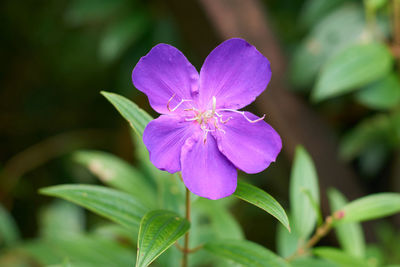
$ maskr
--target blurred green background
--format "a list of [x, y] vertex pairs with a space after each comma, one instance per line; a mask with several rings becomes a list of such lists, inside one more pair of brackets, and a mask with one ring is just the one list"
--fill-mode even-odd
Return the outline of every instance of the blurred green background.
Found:
[[[37, 190], [46, 186], [65, 183], [99, 183], [91, 174], [71, 159], [71, 153], [78, 149], [97, 149], [107, 151], [135, 164], [134, 149], [129, 132], [129, 127], [99, 92], [105, 90], [124, 95], [154, 116], [145, 96], [134, 88], [131, 81], [131, 72], [137, 61], [155, 45], [162, 42], [177, 46], [199, 70], [206, 55], [227, 36], [219, 26], [209, 1], [69, 0], [31, 0], [19, 1], [5, 0], [0, 3], [1, 56], [0, 87], [0, 202], [14, 218], [24, 240], [38, 236], [39, 223], [43, 218], [43, 208], [54, 200], [37, 194]], [[392, 1], [324, 0], [267, 0], [255, 2], [260, 13], [267, 17], [268, 25], [254, 18], [254, 29], [269, 27], [283, 57], [279, 62], [270, 60], [272, 65], [284, 65], [284, 71], [278, 71], [290, 93], [311, 113], [323, 121], [335, 141], [335, 153], [327, 152], [338, 159], [339, 164], [352, 172], [355, 187], [347, 188], [364, 194], [385, 191], [400, 192], [400, 91], [398, 57], [399, 46], [396, 42]], [[243, 227], [247, 238], [274, 248], [275, 222], [257, 209], [239, 203], [234, 206], [233, 213]], [[291, 151], [281, 154], [276, 163], [263, 173], [246, 177], [287, 206]], [[368, 240], [379, 245], [393, 261], [399, 261], [400, 219], [393, 216], [384, 222], [366, 226]], [[376, 45], [364, 53], [355, 45], [371, 42]], [[256, 113], [263, 113], [263, 99], [259, 99], [256, 106], [249, 107]], [[283, 136], [284, 145], [292, 143], [278, 124], [272, 123]], [[89, 225], [99, 219], [88, 213], [88, 220], [80, 226]], [[340, 78], [351, 72], [354, 81]], [[308, 136], [320, 135], [309, 128]], [[322, 242], [336, 244], [334, 237]], [[325, 167], [317, 163], [317, 168], [323, 173]], [[242, 28], [240, 37], [248, 37]], [[268, 89], [278, 85], [273, 81]], [[323, 184], [330, 186], [329, 178]], [[299, 114], [306, 120], [310, 116]], [[293, 132], [294, 136], [305, 134]], [[354, 53], [360, 53], [358, 60]]]

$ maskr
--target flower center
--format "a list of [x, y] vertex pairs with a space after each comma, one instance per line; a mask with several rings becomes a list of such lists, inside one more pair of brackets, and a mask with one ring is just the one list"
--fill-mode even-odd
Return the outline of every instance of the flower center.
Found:
[[[260, 118], [253, 120], [249, 119], [246, 115], [244, 111], [240, 111], [232, 109], [216, 109], [216, 98], [214, 95], [212, 98], [212, 109], [201, 111], [193, 106], [190, 108], [182, 110], [185, 112], [190, 112], [194, 113], [194, 117], [189, 116], [184, 120], [189, 122], [193, 121], [197, 122], [204, 133], [204, 144], [207, 139], [208, 132], [213, 132], [220, 131], [225, 134], [225, 130], [220, 127], [220, 124], [225, 124], [234, 117], [229, 117], [224, 120], [222, 114], [218, 113], [219, 111], [232, 112], [241, 114], [247, 121], [251, 123], [255, 123], [264, 119], [265, 118], [265, 114]], [[185, 102], [189, 102], [193, 100], [182, 99], [172, 110], [170, 107], [170, 103], [175, 96], [175, 93], [169, 100], [167, 104], [167, 109], [171, 112], [173, 112], [180, 106]]]

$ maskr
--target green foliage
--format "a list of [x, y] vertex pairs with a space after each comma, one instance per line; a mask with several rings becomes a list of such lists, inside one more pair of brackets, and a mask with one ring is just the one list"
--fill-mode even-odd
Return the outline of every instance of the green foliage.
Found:
[[395, 107], [400, 104], [400, 81], [398, 75], [394, 73], [390, 73], [390, 74], [379, 80], [369, 85], [357, 93], [356, 97], [359, 102], [372, 109], [382, 110], [391, 109]]
[[312, 94], [312, 98], [317, 101], [325, 100], [325, 99], [344, 94], [357, 89], [381, 78], [388, 74], [391, 71], [393, 60], [390, 50], [383, 44], [373, 42], [366, 44], [359, 44], [353, 45], [345, 49], [329, 60], [323, 68], [318, 78], [318, 80]]
[[121, 225], [134, 230], [138, 228], [141, 219], [148, 209], [134, 197], [128, 194], [104, 187], [91, 185], [60, 185], [56, 186], [48, 187], [40, 190], [41, 193], [46, 195], [59, 197], [84, 207]]
[[[361, 258], [365, 258], [365, 249], [366, 245], [365, 243], [363, 231], [360, 224], [356, 223], [347, 223], [345, 224], [339, 224], [335, 226], [335, 230], [340, 244], [343, 250], [350, 255]], [[339, 210], [346, 205], [347, 201], [343, 195], [338, 191], [334, 189], [329, 189], [328, 193], [331, 209], [334, 212]]]
[[340, 146], [340, 154], [345, 159], [350, 160], [366, 152], [367, 149], [373, 146], [380, 145], [387, 149], [398, 147], [400, 143], [400, 112], [389, 114], [379, 114], [370, 117], [362, 121], [343, 136]]
[[66, 201], [62, 200], [55, 200], [52, 204], [41, 210], [40, 217], [40, 236], [48, 240], [53, 240], [62, 239], [69, 236], [82, 234], [84, 232], [85, 218], [84, 213], [82, 208]]
[[316, 24], [322, 19], [335, 9], [339, 7], [341, 7], [339, 6], [347, 1], [348, 0], [335, 0], [327, 1], [311, 0], [307, 0], [309, 1], [305, 1], [299, 20], [301, 25], [308, 28]]
[[149, 17], [144, 10], [137, 10], [135, 14], [131, 14], [109, 25], [105, 32], [103, 37], [99, 44], [99, 58], [105, 62], [109, 62], [113, 61], [123, 54], [125, 50], [132, 46], [144, 33], [146, 33], [150, 25]]
[[155, 193], [142, 173], [137, 170], [130, 164], [111, 154], [100, 151], [78, 151], [73, 154], [74, 160], [83, 165], [101, 180], [105, 184], [128, 193], [134, 196], [147, 207], [155, 207], [155, 201], [156, 197]]
[[194, 203], [193, 208], [198, 209], [210, 220], [211, 227], [207, 231], [212, 231], [215, 236], [219, 239], [227, 238], [232, 239], [244, 239], [244, 235], [243, 231], [238, 223], [234, 217], [227, 211], [225, 207], [218, 202], [200, 198]]
[[315, 208], [319, 208], [319, 193], [317, 175], [314, 164], [309, 154], [303, 147], [299, 146], [296, 150], [294, 161], [291, 174], [290, 185], [290, 202], [294, 228], [299, 238], [305, 239], [310, 235], [316, 224], [318, 214]]
[[173, 212], [162, 210], [155, 210], [147, 213], [141, 220], [138, 241], [138, 250], [136, 266], [140, 267], [147, 266], [152, 262], [164, 251], [172, 245], [190, 229], [190, 223], [186, 220], [179, 217], [179, 215]]
[[278, 202], [270, 195], [264, 191], [256, 187], [242, 181], [238, 181], [237, 189], [233, 195], [256, 206], [264, 210], [269, 213], [277, 219], [286, 227], [289, 232], [290, 230], [289, 221], [287, 216], [284, 210]]
[[248, 241], [240, 240], [223, 240], [219, 241], [215, 241], [204, 244], [207, 251], [225, 259], [234, 264], [239, 266], [276, 267], [288, 267], [289, 265], [281, 258], [276, 255], [272, 252], [265, 248], [255, 243]]
[[352, 266], [353, 267], [365, 267], [370, 265], [364, 260], [351, 256], [343, 251], [336, 248], [328, 247], [319, 247], [314, 249], [313, 250], [313, 254], [314, 254], [322, 258], [330, 261], [339, 265], [339, 266], [346, 267]]
[[141, 109], [135, 104], [126, 98], [122, 96], [113, 93], [103, 92], [102, 93], [114, 106], [124, 118], [128, 121], [131, 126], [139, 136], [142, 136], [145, 126], [152, 120], [151, 116]]
[[277, 231], [276, 244], [278, 254], [283, 257], [288, 257], [294, 254], [296, 250], [300, 244], [299, 239], [295, 231], [289, 232], [282, 225], [278, 225]]
[[[344, 0], [335, 0], [325, 1], [313, 0], [308, 2], [305, 8], [304, 12], [299, 21], [313, 27], [310, 32], [297, 48], [293, 56], [290, 67], [290, 80], [296, 88], [301, 87], [306, 87], [310, 88], [313, 82], [317, 76], [321, 68], [327, 60], [334, 56], [347, 47], [360, 41], [365, 25], [362, 7], [355, 5], [347, 5], [341, 6], [324, 17], [324, 13], [329, 11], [333, 8], [338, 6]], [[311, 22], [321, 17], [323, 18], [316, 24]], [[310, 20], [309, 24], [305, 20]]]
[[347, 204], [340, 210], [344, 212], [344, 216], [341, 222], [358, 222], [380, 218], [394, 214], [400, 212], [400, 193], [377, 193], [357, 199]]
[[335, 263], [322, 259], [310, 258], [299, 258], [290, 263], [292, 267], [337, 267], [340, 266], [335, 264]]
[[3, 246], [10, 246], [14, 244], [19, 240], [20, 236], [19, 231], [16, 224], [14, 220], [10, 215], [7, 210], [5, 210], [0, 204], [0, 249], [2, 245]]

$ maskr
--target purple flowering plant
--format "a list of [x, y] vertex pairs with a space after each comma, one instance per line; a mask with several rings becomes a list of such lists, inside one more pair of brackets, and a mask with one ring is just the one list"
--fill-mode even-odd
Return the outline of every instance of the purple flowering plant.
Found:
[[[242, 181], [237, 182], [237, 169], [250, 173], [262, 172], [275, 160], [282, 147], [280, 136], [260, 117], [242, 110], [264, 91], [270, 81], [271, 73], [269, 61], [253, 46], [241, 39], [236, 38], [225, 41], [211, 52], [198, 73], [180, 51], [170, 45], [159, 44], [138, 62], [132, 73], [133, 84], [148, 96], [151, 107], [162, 115], [155, 119], [125, 97], [107, 92], [101, 92], [128, 121], [137, 135], [140, 170], [113, 155], [98, 151], [78, 151], [74, 158], [84, 165], [103, 182], [114, 189], [96, 185], [58, 185], [42, 189], [41, 193], [62, 198], [86, 208], [129, 230], [123, 239], [131, 240], [132, 232], [137, 233], [137, 245], [129, 248], [116, 242], [116, 247], [93, 240], [93, 251], [107, 251], [106, 256], [112, 256], [112, 266], [131, 266], [136, 259], [136, 267], [145, 267], [156, 261], [157, 266], [218, 266], [226, 261], [241, 266], [327, 266], [335, 257], [341, 260], [337, 262], [340, 266], [343, 259], [355, 266], [369, 266], [361, 226], [356, 223], [394, 214], [400, 212], [400, 193], [378, 193], [346, 203], [345, 197], [338, 190], [329, 190], [328, 195], [333, 211], [323, 220], [320, 208], [320, 196], [317, 173], [312, 158], [302, 146], [296, 148], [290, 180], [289, 194], [291, 222], [282, 206], [268, 192]], [[260, 208], [273, 216], [280, 222], [277, 234], [278, 253], [275, 253], [260, 245], [244, 239], [244, 234], [240, 226], [229, 212], [229, 204], [214, 200], [232, 195]], [[335, 229], [342, 249], [331, 247], [313, 248], [331, 229]], [[179, 178], [157, 171], [148, 159], [159, 169], [172, 173], [180, 172], [187, 189], [184, 203], [184, 186]], [[189, 191], [204, 198], [196, 198], [191, 211], [191, 196]], [[218, 257], [208, 257], [206, 253], [211, 253]], [[194, 235], [189, 243], [189, 233]], [[96, 259], [96, 267], [100, 261]]]
[[194, 194], [211, 199], [219, 199], [230, 195], [235, 192], [237, 185], [237, 169], [250, 173], [261, 172], [274, 162], [282, 147], [281, 139], [277, 132], [263, 120], [265, 116], [259, 117], [249, 112], [238, 110], [253, 102], [266, 88], [271, 78], [270, 62], [253, 46], [242, 39], [234, 38], [222, 43], [208, 55], [199, 73], [180, 51], [174, 47], [166, 44], [158, 44], [145, 56], [140, 59], [132, 73], [132, 80], [135, 87], [147, 95], [152, 108], [161, 115], [146, 126], [143, 135], [143, 141], [149, 152], [151, 162], [159, 169], [170, 173], [181, 172], [186, 187]]

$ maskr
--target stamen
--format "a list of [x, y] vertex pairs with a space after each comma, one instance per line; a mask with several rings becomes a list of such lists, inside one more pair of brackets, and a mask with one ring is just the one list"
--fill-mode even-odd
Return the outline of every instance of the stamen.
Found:
[[197, 117], [192, 117], [194, 118], [186, 118], [185, 121], [194, 121], [198, 119]]
[[225, 130], [221, 129], [218, 125], [218, 121], [217, 118], [214, 118], [214, 125], [215, 129], [220, 131], [224, 133], [225, 134], [226, 133]]
[[193, 100], [188, 99], [190, 100], [186, 99], [182, 99], [172, 110], [170, 107], [170, 103], [173, 99], [175, 97], [176, 93], [175, 92], [169, 100], [168, 100], [167, 104], [167, 108], [170, 112], [174, 112], [177, 108], [185, 102], [188, 102]]
[[232, 119], [234, 119], [232, 117], [228, 117], [225, 121], [221, 118], [220, 117], [220, 122], [223, 124], [225, 124]]
[[219, 111], [228, 111], [237, 113], [242, 115], [247, 121], [251, 123], [255, 123], [259, 121], [264, 120], [264, 119], [266, 115], [264, 113], [263, 116], [257, 119], [253, 120], [252, 120], [246, 116], [246, 115], [244, 111], [240, 111], [232, 109], [219, 109]]
[[216, 98], [214, 95], [212, 98], [212, 117], [215, 113], [216, 109]]

